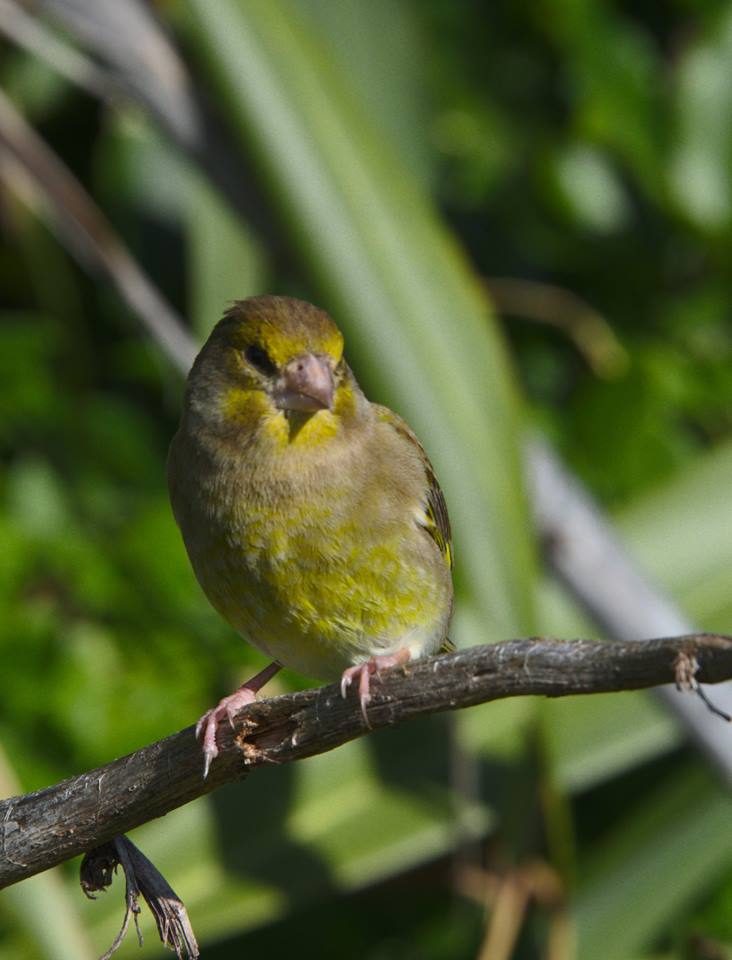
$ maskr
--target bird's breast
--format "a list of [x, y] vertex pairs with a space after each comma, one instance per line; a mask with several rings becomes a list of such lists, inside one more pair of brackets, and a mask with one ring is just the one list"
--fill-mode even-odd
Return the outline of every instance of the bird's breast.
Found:
[[175, 511], [194, 570], [208, 598], [233, 627], [271, 657], [307, 675], [326, 679], [337, 676], [345, 667], [379, 652], [389, 652], [405, 643], [414, 645], [416, 655], [436, 649], [445, 635], [451, 600], [450, 577], [404, 504], [367, 469], [349, 470], [345, 475], [332, 467], [321, 471], [299, 471], [296, 479], [249, 464], [246, 469], [198, 471], [197, 490], [178, 491]]

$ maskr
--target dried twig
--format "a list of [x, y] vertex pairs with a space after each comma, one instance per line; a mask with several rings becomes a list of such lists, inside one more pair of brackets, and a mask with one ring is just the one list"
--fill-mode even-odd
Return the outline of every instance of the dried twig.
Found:
[[81, 184], [17, 111], [11, 101], [0, 91], [0, 175], [33, 210], [46, 218], [77, 258], [87, 266], [106, 275], [128, 306], [144, 324], [151, 336], [182, 370], [187, 370], [195, 355], [195, 347], [188, 333]]
[[597, 375], [609, 379], [617, 377], [624, 373], [629, 362], [627, 353], [615, 335], [610, 325], [601, 314], [573, 292], [552, 284], [541, 283], [520, 278], [488, 277], [484, 282], [494, 305], [500, 313], [530, 319], [553, 326], [566, 332]]
[[59, 37], [37, 16], [16, 0], [0, 0], [0, 31], [24, 50], [41, 58], [68, 80], [94, 96], [110, 99], [120, 94], [120, 87], [109, 72], [100, 67], [84, 54]]
[[143, 940], [138, 921], [140, 910], [138, 897], [142, 896], [153, 914], [161, 941], [174, 950], [179, 960], [198, 960], [199, 949], [184, 905], [158, 870], [126, 836], [119, 836], [110, 842], [97, 847], [85, 855], [80, 868], [81, 886], [87, 896], [94, 900], [96, 892], [106, 889], [110, 885], [117, 866], [121, 865], [125, 878], [125, 912], [121, 929], [110, 947], [99, 960], [109, 960], [121, 944], [128, 930], [130, 919], [134, 918], [139, 945]]

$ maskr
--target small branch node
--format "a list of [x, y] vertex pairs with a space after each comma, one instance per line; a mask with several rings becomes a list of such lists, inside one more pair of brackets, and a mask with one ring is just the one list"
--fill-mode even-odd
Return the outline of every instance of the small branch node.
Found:
[[676, 658], [674, 664], [675, 683], [678, 690], [682, 692], [695, 692], [700, 699], [711, 713], [729, 723], [732, 722], [732, 718], [729, 714], [718, 707], [710, 700], [702, 686], [695, 677], [699, 669], [699, 664], [695, 654], [687, 650], [680, 650]]
[[699, 663], [694, 653], [689, 649], [682, 649], [678, 653], [674, 662], [674, 668], [675, 684], [677, 689], [682, 692], [687, 692], [696, 691], [699, 685], [696, 679], [696, 674], [699, 668]]

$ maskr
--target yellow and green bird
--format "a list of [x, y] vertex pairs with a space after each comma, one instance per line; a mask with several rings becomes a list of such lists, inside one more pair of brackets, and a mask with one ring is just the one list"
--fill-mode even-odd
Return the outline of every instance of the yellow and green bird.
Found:
[[169, 449], [168, 478], [171, 502], [195, 575], [211, 603], [235, 630], [275, 661], [202, 717], [196, 730], [203, 740], [204, 776], [217, 753], [217, 725], [255, 697], [256, 693], [283, 665], [320, 680], [341, 679], [342, 694], [356, 681], [365, 720], [372, 673], [445, 648], [452, 604], [450, 527], [444, 498], [423, 448], [405, 422], [388, 408], [368, 402], [344, 358], [342, 335], [328, 314], [307, 302], [280, 296], [261, 296], [235, 302], [212, 332], [189, 373], [181, 423]]

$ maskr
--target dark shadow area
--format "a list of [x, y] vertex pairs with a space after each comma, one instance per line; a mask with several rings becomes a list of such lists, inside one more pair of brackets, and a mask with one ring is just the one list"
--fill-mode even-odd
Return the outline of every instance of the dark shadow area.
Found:
[[284, 919], [238, 937], [205, 947], [205, 960], [227, 960], [232, 957], [266, 957], [275, 960], [297, 956], [298, 960], [344, 960], [351, 957], [360, 960], [459, 960], [476, 957], [483, 935], [483, 909], [479, 904], [457, 897], [450, 888], [451, 859], [445, 858], [368, 890], [340, 897], [337, 902], [322, 901], [295, 912]]
[[451, 718], [444, 715], [433, 715], [420, 718], [398, 727], [376, 731], [368, 737], [367, 744], [373, 755], [376, 771], [384, 783], [411, 793], [418, 792], [422, 797], [445, 803], [445, 793], [450, 787], [450, 750], [451, 739], [448, 724]]
[[294, 799], [294, 788], [297, 772], [294, 764], [258, 770], [255, 775], [244, 781], [218, 790], [210, 797], [215, 816], [221, 862], [229, 872], [278, 887], [292, 900], [298, 902], [305, 897], [332, 892], [335, 888], [329, 869], [311, 850], [291, 840], [288, 835], [286, 820]]

